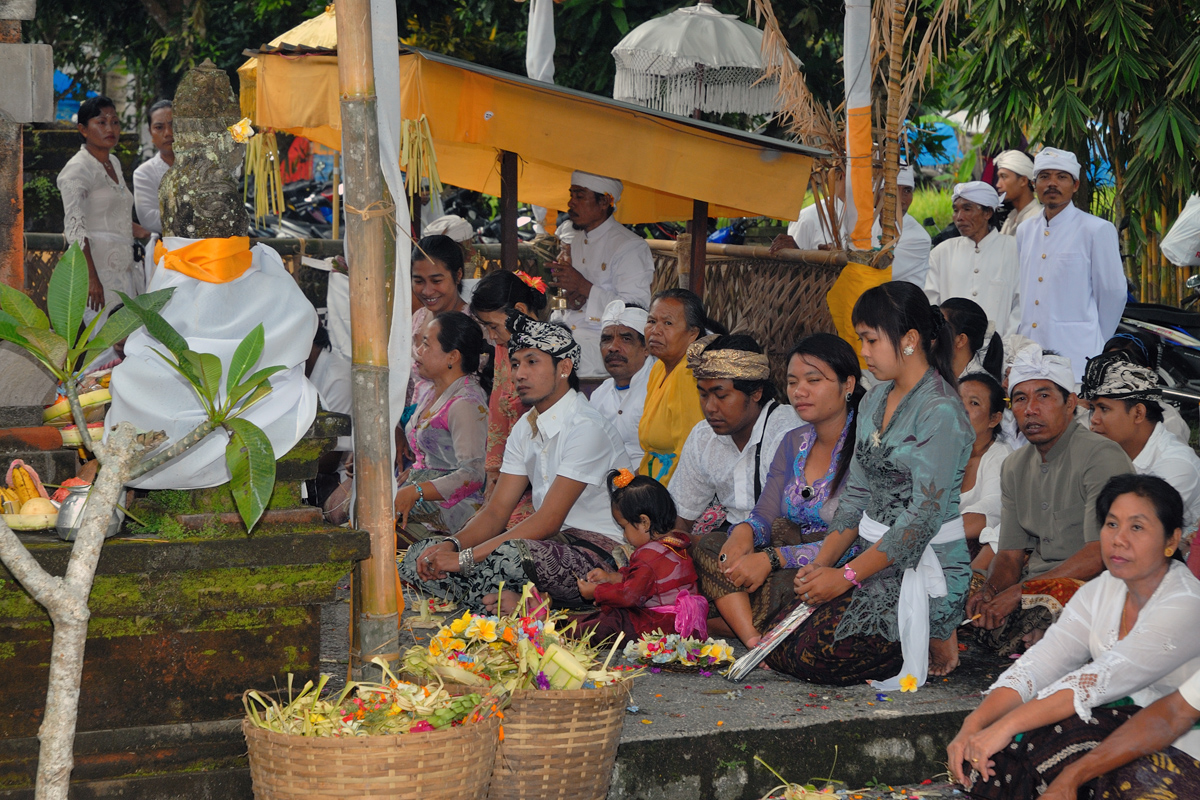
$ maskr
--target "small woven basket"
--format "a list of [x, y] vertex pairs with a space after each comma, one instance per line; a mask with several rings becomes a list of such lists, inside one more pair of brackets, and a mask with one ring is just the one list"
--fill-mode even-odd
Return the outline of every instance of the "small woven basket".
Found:
[[399, 735], [331, 738], [296, 736], [267, 731], [244, 719], [242, 727], [249, 747], [249, 760], [255, 800], [344, 800], [348, 798], [388, 798], [392, 800], [455, 800], [485, 797], [494, 766], [501, 720], [494, 716], [476, 723], [440, 730]]
[[497, 754], [488, 800], [604, 800], [608, 792], [632, 682], [625, 680], [611, 686], [598, 689], [555, 691], [526, 690], [515, 693], [510, 707], [505, 711], [504, 737]]

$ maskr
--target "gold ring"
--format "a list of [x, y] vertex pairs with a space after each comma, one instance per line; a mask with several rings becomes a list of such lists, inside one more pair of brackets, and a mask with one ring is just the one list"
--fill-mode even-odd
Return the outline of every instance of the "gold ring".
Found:
[[973, 763], [977, 763], [978, 761], [977, 757], [970, 760]]

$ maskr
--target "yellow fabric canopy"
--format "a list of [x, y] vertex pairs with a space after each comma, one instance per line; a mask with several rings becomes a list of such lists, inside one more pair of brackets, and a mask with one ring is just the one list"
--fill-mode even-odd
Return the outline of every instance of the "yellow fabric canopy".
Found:
[[[519, 154], [518, 200], [559, 210], [566, 208], [571, 171], [577, 169], [618, 178], [626, 185], [615, 216], [623, 223], [691, 219], [693, 199], [709, 202], [709, 216], [763, 216], [788, 220], [797, 218], [806, 189], [814, 150], [514, 76], [423, 51], [402, 49], [400, 59], [403, 119], [427, 118], [433, 138], [439, 174], [444, 183], [494, 195], [500, 195], [499, 153], [506, 150]], [[340, 113], [335, 56], [262, 52], [257, 64], [255, 124], [303, 134], [328, 146], [340, 147], [337, 136]]]

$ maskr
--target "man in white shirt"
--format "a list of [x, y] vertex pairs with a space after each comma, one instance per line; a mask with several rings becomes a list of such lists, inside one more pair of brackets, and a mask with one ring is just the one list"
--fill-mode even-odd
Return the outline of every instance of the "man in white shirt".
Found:
[[[833, 171], [834, 187], [833, 198], [834, 204], [833, 217], [831, 218], [828, 200], [824, 192], [818, 193], [814, 191], [815, 202], [802, 209], [797, 220], [788, 225], [786, 236], [782, 234], [776, 237], [771, 246], [771, 253], [781, 249], [822, 250], [830, 249], [833, 244], [832, 231], [835, 225], [840, 225], [844, 214], [845, 184], [845, 174], [841, 167], [835, 167]], [[825, 187], [819, 175], [814, 174], [809, 185]]]
[[1078, 209], [1071, 200], [1078, 187], [1080, 166], [1074, 153], [1046, 147], [1035, 158], [1036, 185], [1043, 213], [1022, 223], [1016, 235], [1021, 266], [1020, 291], [1022, 303], [1020, 333], [1046, 349], [1055, 350], [1070, 359], [1078, 382], [1088, 357], [1099, 354], [1106, 340], [1115, 332], [1126, 302], [1127, 286], [1121, 259], [1117, 232], [1113, 224]]
[[1036, 198], [1034, 190], [1034, 162], [1024, 152], [1017, 150], [1008, 150], [999, 154], [993, 161], [997, 171], [997, 186], [1005, 205], [1012, 207], [1000, 231], [1004, 235], [1015, 236], [1020, 223], [1039, 214], [1042, 210], [1042, 205]]
[[618, 299], [648, 308], [651, 297], [650, 289], [654, 270], [652, 255], [646, 241], [619, 223], [613, 215], [624, 185], [618, 180], [579, 171], [572, 173], [567, 221], [558, 227], [557, 237], [570, 246], [569, 257], [560, 256], [559, 260], [550, 264], [556, 286], [566, 293], [568, 309], [553, 312], [551, 319], [570, 328], [583, 353], [577, 372], [584, 379], [603, 378], [607, 376], [599, 354], [600, 324], [603, 311], [610, 302]]
[[1092, 404], [1091, 430], [1117, 443], [1131, 459], [1136, 472], [1161, 477], [1179, 492], [1184, 501], [1184, 530], [1194, 531], [1200, 516], [1200, 459], [1192, 448], [1181, 442], [1167, 430], [1163, 423], [1162, 394], [1156, 375], [1147, 368], [1137, 365], [1123, 352], [1103, 354], [1090, 360], [1085, 371], [1080, 396]]
[[[401, 577], [438, 596], [454, 598], [473, 610], [512, 611], [524, 583], [531, 582], [561, 605], [583, 606], [577, 582], [595, 568], [613, 569], [612, 550], [624, 541], [621, 529], [614, 521], [605, 481], [611, 470], [633, 468], [617, 431], [578, 393], [574, 364], [580, 357], [580, 348], [565, 327], [518, 315], [508, 323], [513, 334], [508, 347], [513, 375], [521, 401], [532, 407], [510, 431], [497, 487], [483, 508], [454, 536], [435, 542], [426, 539], [410, 548], [400, 568]], [[534, 513], [511, 529], [504, 529], [527, 487], [531, 488]], [[497, 585], [504, 581], [504, 597], [497, 596]]]
[[680, 460], [668, 487], [679, 511], [678, 527], [689, 531], [715, 499], [724, 509], [725, 522], [732, 525], [745, 521], [757, 502], [776, 451], [785, 434], [803, 424], [791, 406], [775, 403], [768, 360], [752, 337], [738, 334], [717, 337], [694, 354], [689, 353], [688, 365], [696, 379], [705, 420], [696, 424], [681, 450]]
[[[915, 174], [912, 166], [901, 166], [897, 179], [899, 205], [900, 229], [894, 249], [892, 269], [892, 281], [904, 280], [923, 288], [929, 265], [929, 260], [932, 244], [931, 236], [917, 220], [907, 213], [913, 201], [915, 186]], [[877, 218], [872, 228], [876, 246], [882, 238], [882, 225]]]
[[633, 464], [640, 464], [643, 455], [638, 435], [638, 427], [643, 413], [649, 376], [656, 359], [648, 354], [645, 343], [644, 333], [647, 317], [647, 311], [615, 299], [603, 312], [600, 350], [604, 365], [610, 377], [594, 390], [588, 402], [617, 429]]
[[1019, 262], [1015, 239], [998, 233], [995, 221], [1001, 199], [994, 188], [984, 182], [957, 183], [952, 192], [953, 220], [961, 235], [942, 242], [932, 250], [924, 288], [931, 304], [940, 304], [947, 299], [959, 297], [974, 301], [984, 310], [994, 330], [1003, 337], [1016, 332], [1020, 322], [1019, 279]]

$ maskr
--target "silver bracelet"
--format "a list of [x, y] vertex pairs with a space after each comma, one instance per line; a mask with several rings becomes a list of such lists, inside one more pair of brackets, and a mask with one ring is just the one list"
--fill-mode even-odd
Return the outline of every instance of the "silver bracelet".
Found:
[[457, 552], [461, 552], [463, 548], [461, 543], [456, 536], [449, 536], [444, 540], [453, 544]]
[[474, 560], [472, 548], [465, 548], [460, 551], [458, 555], [458, 561], [460, 569], [460, 573], [465, 576], [470, 574], [474, 571], [476, 564]]

